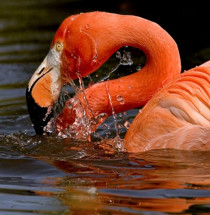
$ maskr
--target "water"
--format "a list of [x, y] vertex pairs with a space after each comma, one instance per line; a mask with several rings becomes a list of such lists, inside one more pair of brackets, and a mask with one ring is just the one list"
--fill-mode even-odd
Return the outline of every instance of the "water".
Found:
[[[27, 112], [25, 98], [25, 88], [30, 77], [48, 52], [50, 42], [60, 22], [70, 14], [87, 10], [96, 9], [95, 3], [88, 5], [83, 1], [71, 1], [63, 0], [58, 2], [53, 0], [38, 1], [32, 0], [12, 0], [0, 2], [0, 215], [41, 214], [158, 214], [210, 214], [210, 152], [192, 152], [173, 150], [159, 150], [133, 155], [118, 151], [114, 151], [107, 141], [100, 146], [98, 142], [76, 141], [50, 136], [36, 137]], [[100, 126], [98, 132], [100, 136], [115, 137], [117, 128], [119, 136], [123, 137], [126, 131], [123, 125], [127, 127], [139, 110], [131, 110], [127, 114], [123, 113], [116, 116], [116, 123], [111, 117], [104, 125]], [[183, 55], [184, 68], [194, 66], [193, 61], [198, 64], [209, 58], [209, 46], [204, 43], [206, 34], [199, 33], [203, 36], [202, 46], [193, 50], [192, 42], [187, 48], [180, 47]], [[92, 83], [102, 79], [120, 62], [115, 56], [99, 73], [91, 75]], [[135, 10], [125, 1], [121, 3], [112, 2], [113, 10], [117, 12], [123, 12], [126, 4], [127, 10]], [[129, 73], [130, 69], [140, 68], [139, 63], [132, 59], [136, 68], [131, 65], [125, 66], [124, 71]], [[118, 77], [117, 71], [122, 69], [121, 64], [109, 78]], [[117, 53], [118, 58], [124, 54], [123, 50], [121, 54]], [[123, 101], [119, 93], [119, 103]], [[201, 41], [197, 36], [196, 32], [196, 41]], [[103, 5], [105, 9], [110, 7]], [[179, 40], [179, 35], [175, 35]]]

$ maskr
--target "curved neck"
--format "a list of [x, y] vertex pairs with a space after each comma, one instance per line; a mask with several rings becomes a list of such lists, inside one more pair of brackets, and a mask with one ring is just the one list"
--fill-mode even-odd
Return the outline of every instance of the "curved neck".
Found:
[[[127, 16], [103, 13], [93, 13], [90, 19], [90, 14], [85, 18], [80, 26], [84, 26], [87, 23], [94, 23], [89, 25], [89, 29], [83, 30], [83, 33], [88, 36], [93, 43], [90, 46], [92, 50], [89, 59], [84, 57], [84, 61], [85, 65], [81, 65], [80, 70], [85, 67], [86, 69], [85, 75], [91, 73], [97, 69], [115, 52], [120, 48], [124, 46], [132, 46], [140, 49], [145, 53], [147, 61], [143, 69], [133, 74], [118, 79], [95, 84], [85, 90], [86, 97], [90, 108], [95, 113], [104, 113], [112, 114], [112, 107], [116, 113], [141, 106], [143, 106], [153, 96], [155, 92], [162, 88], [165, 84], [179, 76], [181, 69], [180, 57], [177, 45], [171, 36], [157, 24], [142, 18], [133, 16]], [[95, 62], [92, 61], [95, 55]]]

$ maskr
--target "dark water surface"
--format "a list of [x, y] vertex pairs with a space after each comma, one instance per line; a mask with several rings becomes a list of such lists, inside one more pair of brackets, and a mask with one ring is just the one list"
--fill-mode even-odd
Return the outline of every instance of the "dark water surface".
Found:
[[[25, 88], [30, 77], [47, 53], [52, 38], [61, 21], [68, 15], [97, 9], [125, 13], [137, 14], [158, 21], [172, 34], [179, 44], [183, 62], [183, 68], [187, 69], [210, 59], [209, 33], [203, 28], [207, 22], [204, 18], [205, 14], [199, 14], [194, 6], [185, 11], [182, 7], [175, 6], [171, 14], [160, 9], [160, 15], [157, 9], [152, 8], [152, 13], [149, 13], [149, 7], [137, 9], [134, 1], [119, 1], [107, 3], [97, 7], [95, 3], [83, 1], [51, 0], [38, 1], [34, 0], [9, 0], [0, 2], [0, 214], [6, 215], [33, 214], [148, 214], [210, 214], [210, 152], [189, 152], [173, 150], [159, 150], [133, 155], [122, 153], [109, 154], [100, 148], [97, 143], [76, 142], [65, 139], [61, 139], [54, 137], [36, 137], [32, 128], [27, 111], [25, 99]], [[178, 32], [186, 28], [190, 30], [192, 26], [196, 27], [195, 32], [188, 40], [186, 36], [187, 32]], [[138, 111], [130, 111], [128, 119], [133, 118]], [[178, 14], [176, 18], [177, 23], [170, 17], [177, 12]], [[110, 122], [111, 127], [114, 134], [114, 123]], [[185, 20], [183, 14], [188, 15]], [[176, 26], [180, 23], [180, 29]], [[198, 11], [201, 6], [197, 6]]]

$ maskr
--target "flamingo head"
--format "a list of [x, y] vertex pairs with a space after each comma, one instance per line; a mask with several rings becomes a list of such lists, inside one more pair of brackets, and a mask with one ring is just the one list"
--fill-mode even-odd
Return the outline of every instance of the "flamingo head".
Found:
[[77, 78], [86, 76], [95, 70], [100, 66], [96, 60], [97, 56], [95, 45], [94, 38], [88, 35], [88, 29], [89, 27], [86, 19], [87, 15], [74, 15], [65, 19], [57, 31], [51, 44], [49, 52], [31, 78], [27, 86], [26, 95], [28, 110], [33, 126], [37, 134], [43, 134], [44, 128], [52, 117], [53, 117], [52, 108], [59, 96], [63, 85], [68, 82]]

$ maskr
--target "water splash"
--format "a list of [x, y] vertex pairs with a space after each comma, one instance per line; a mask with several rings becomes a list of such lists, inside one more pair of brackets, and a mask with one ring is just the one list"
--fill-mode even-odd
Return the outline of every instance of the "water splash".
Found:
[[53, 116], [44, 128], [44, 134], [42, 135], [50, 134], [54, 134], [56, 133], [55, 120], [59, 115], [62, 111], [65, 105], [67, 100], [71, 99], [71, 96], [72, 92], [70, 90], [69, 84], [68, 84], [64, 86], [60, 95], [58, 99], [58, 100], [53, 107], [49, 107], [47, 112], [46, 115], [47, 116], [52, 110], [53, 112]]
[[118, 102], [122, 105], [126, 104], [125, 103], [125, 102], [122, 96], [121, 95], [117, 95], [116, 98]]
[[129, 121], [125, 121], [124, 126], [126, 129], [129, 129], [130, 125], [130, 122]]
[[[55, 125], [55, 121], [60, 113], [62, 112], [64, 106], [69, 109], [69, 118], [73, 117], [73, 121], [65, 127], [57, 127], [58, 132], [58, 136], [64, 138], [70, 138], [79, 140], [90, 141], [92, 136], [99, 140], [103, 139], [99, 133], [95, 131], [98, 126], [102, 123], [102, 129], [107, 131], [102, 134], [106, 134], [106, 137], [109, 138], [113, 135], [113, 128], [111, 128], [109, 124], [103, 123], [108, 117], [106, 113], [95, 115], [92, 111], [88, 103], [88, 99], [86, 98], [85, 91], [86, 86], [90, 86], [94, 83], [91, 77], [92, 76], [88, 76], [88, 84], [84, 81], [80, 74], [79, 70], [80, 68], [78, 63], [78, 71], [76, 74], [78, 79], [78, 83], [72, 80], [68, 77], [69, 81], [69, 85], [67, 87], [71, 86], [71, 90], [73, 90], [75, 94], [74, 98], [68, 95], [69, 91], [65, 89], [61, 94], [60, 98], [54, 108], [55, 118], [50, 121], [44, 130], [48, 133], [52, 133], [56, 132]], [[115, 137], [113, 140], [115, 150], [120, 151], [124, 151], [124, 141], [120, 137], [120, 135], [125, 133], [129, 126], [129, 122], [124, 119], [126, 112], [119, 114], [119, 120], [123, 122], [120, 123], [118, 122], [116, 113], [113, 107], [112, 100], [111, 96], [109, 92], [109, 79], [112, 73], [114, 73], [121, 65], [125, 66], [129, 65], [130, 67], [133, 63], [130, 52], [124, 50], [123, 52], [116, 52], [116, 58], [120, 60], [115, 67], [111, 69], [107, 76], [96, 82], [106, 81], [106, 87], [108, 97], [112, 110], [112, 115], [114, 122], [114, 129]], [[116, 96], [117, 101], [122, 105], [125, 103], [124, 98], [120, 94]], [[92, 61], [97, 61], [97, 44], [94, 42], [96, 51], [93, 57]], [[90, 26], [86, 24], [85, 29], [88, 30]], [[90, 37], [91, 36], [87, 33], [83, 31], [81, 32], [84, 33]], [[77, 58], [77, 56], [73, 56], [71, 57]]]
[[99, 81], [100, 82], [102, 82], [108, 80], [112, 74], [118, 70], [120, 66], [129, 66], [133, 65], [133, 62], [131, 58], [131, 52], [129, 52], [125, 50], [123, 50], [123, 54], [122, 55], [120, 51], [118, 51], [116, 52], [115, 57], [120, 60], [118, 64], [113, 68], [110, 71], [107, 75], [108, 76], [106, 76]]
[[120, 65], [124, 65], [125, 66], [129, 65], [129, 66], [133, 65], [133, 62], [131, 58], [131, 52], [129, 52], [125, 50], [124, 49], [122, 57], [120, 54]]
[[120, 152], [124, 152], [125, 151], [124, 147], [125, 143], [124, 139], [121, 139], [120, 136], [116, 136], [114, 139], [113, 144], [116, 150]]
[[[90, 125], [87, 115], [87, 114], [81, 103], [81, 102], [75, 95], [75, 97], [68, 100], [68, 108], [76, 115], [74, 123], [64, 130], [61, 130], [57, 135], [63, 138], [69, 138], [85, 140], [89, 140], [91, 132]], [[85, 89], [84, 84], [82, 80], [82, 78], [79, 73], [75, 74], [77, 75], [79, 82], [79, 87], [77, 87], [73, 80], [70, 79], [70, 82], [69, 82], [74, 91], [76, 95], [80, 94], [81, 92], [83, 93]], [[87, 104], [88, 104], [87, 101], [85, 94], [84, 93], [84, 98]]]
[[71, 125], [63, 130], [60, 130], [60, 132], [58, 134], [59, 137], [66, 138], [70, 138], [84, 140], [89, 140], [91, 132], [90, 125], [89, 121], [86, 115], [86, 113], [81, 104], [79, 99], [75, 98], [73, 98], [69, 100], [68, 107], [70, 107], [71, 110], [72, 108], [72, 106], [76, 117], [75, 116], [75, 120], [72, 125]]
[[117, 118], [113, 105], [111, 96], [109, 92], [109, 81], [105, 82], [107, 83], [106, 85], [106, 89], [108, 96], [109, 101], [112, 111], [112, 115], [114, 120], [114, 124], [116, 133], [116, 137], [114, 139], [114, 143], [113, 141], [114, 146], [117, 151], [123, 151], [124, 149], [124, 141], [120, 138], [118, 126]]
[[[107, 114], [106, 113], [102, 113], [97, 115], [93, 113], [89, 105], [85, 92], [85, 85], [83, 80], [79, 72], [76, 74], [78, 78], [78, 82], [79, 86], [78, 87], [72, 79], [69, 83], [74, 91], [76, 95], [72, 98], [68, 99], [64, 107], [69, 109], [68, 113], [69, 115], [67, 120], [71, 119], [72, 117], [72, 122], [68, 123], [67, 127], [63, 126], [62, 118], [57, 118], [58, 122], [56, 126], [57, 130], [59, 131], [58, 136], [64, 138], [69, 138], [82, 140], [87, 141], [91, 141], [91, 135], [94, 134], [99, 139], [101, 139], [100, 135], [94, 133], [99, 124], [103, 123], [103, 121], [107, 118]], [[89, 81], [92, 81], [91, 77]]]

